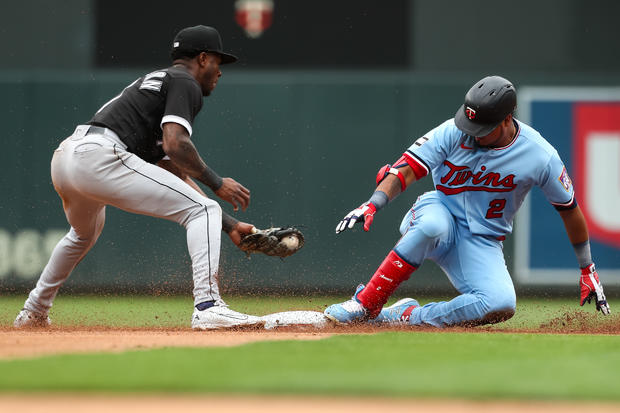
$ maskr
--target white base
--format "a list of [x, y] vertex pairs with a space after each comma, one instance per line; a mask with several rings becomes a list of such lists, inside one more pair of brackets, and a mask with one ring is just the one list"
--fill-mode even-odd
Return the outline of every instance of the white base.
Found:
[[303, 327], [325, 328], [329, 324], [329, 320], [323, 313], [314, 311], [288, 311], [270, 314], [260, 317], [265, 323], [264, 329], [272, 329], [278, 327], [296, 327], [294, 326]]

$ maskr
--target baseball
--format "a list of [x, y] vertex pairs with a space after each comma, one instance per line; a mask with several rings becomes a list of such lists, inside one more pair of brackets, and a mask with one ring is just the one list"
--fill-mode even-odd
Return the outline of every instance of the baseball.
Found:
[[299, 239], [297, 236], [293, 235], [289, 235], [285, 237], [280, 241], [288, 248], [291, 249], [295, 249], [298, 247], [299, 243]]

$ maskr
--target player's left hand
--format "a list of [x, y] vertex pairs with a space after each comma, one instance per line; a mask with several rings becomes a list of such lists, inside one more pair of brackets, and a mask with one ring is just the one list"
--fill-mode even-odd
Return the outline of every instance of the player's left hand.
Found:
[[600, 311], [605, 315], [610, 314], [610, 309], [603, 291], [603, 288], [599, 280], [594, 264], [590, 264], [589, 266], [581, 269], [580, 285], [581, 293], [581, 298], [580, 305], [583, 306], [586, 302], [590, 303], [593, 297], [595, 299], [596, 309]]
[[232, 241], [235, 245], [239, 246], [241, 239], [245, 236], [253, 233], [254, 225], [243, 222], [237, 222], [235, 226], [231, 230], [228, 234]]
[[357, 222], [364, 222], [364, 231], [369, 231], [371, 225], [374, 219], [374, 215], [377, 210], [374, 204], [368, 202], [363, 204], [359, 207], [352, 211], [343, 218], [339, 223], [336, 228], [336, 232], [337, 234], [347, 229], [352, 229]]

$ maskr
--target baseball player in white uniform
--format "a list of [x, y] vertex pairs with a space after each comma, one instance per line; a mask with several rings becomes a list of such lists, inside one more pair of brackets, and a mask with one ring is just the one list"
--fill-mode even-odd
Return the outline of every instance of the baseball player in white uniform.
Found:
[[237, 246], [244, 234], [249, 234], [254, 226], [238, 221], [224, 213], [216, 201], [209, 199], [192, 179], [196, 179], [211, 188], [219, 198], [245, 210], [250, 202], [250, 191], [232, 178], [222, 178], [203, 161], [191, 140], [194, 119], [202, 107], [203, 97], [211, 93], [221, 75], [220, 65], [234, 62], [238, 58], [222, 51], [222, 41], [216, 29], [206, 26], [195, 26], [182, 29], [174, 39], [171, 54], [173, 66], [150, 73], [136, 80], [103, 106], [87, 124], [77, 126], [73, 134], [62, 142], [54, 153], [51, 165], [51, 176], [55, 188], [62, 200], [65, 213], [71, 229], [55, 248], [35, 287], [31, 292], [14, 323], [16, 327], [50, 325], [48, 312], [60, 287], [75, 267], [95, 243], [104, 226], [106, 204], [131, 212], [171, 220], [185, 226], [189, 253], [192, 261], [195, 305], [191, 324], [194, 329], [209, 329], [262, 323], [259, 318], [230, 310], [220, 296], [217, 281], [220, 250], [220, 234], [223, 229]]
[[[580, 269], [581, 305], [594, 299], [598, 310], [605, 314], [610, 312], [591, 255], [586, 221], [575, 199], [572, 182], [557, 152], [537, 131], [513, 117], [517, 102], [515, 87], [507, 80], [498, 76], [490, 76], [478, 81], [466, 94], [464, 103], [453, 118], [446, 121], [415, 141], [395, 164], [383, 166], [377, 177], [378, 187], [369, 200], [347, 215], [336, 227], [337, 234], [351, 228], [360, 221], [368, 232], [375, 213], [415, 181], [431, 173], [435, 190], [421, 195], [405, 216], [400, 227], [401, 237], [366, 285], [359, 285], [351, 300], [328, 307], [325, 311], [326, 316], [340, 323], [369, 320], [376, 322], [396, 322], [440, 327], [456, 325], [477, 325], [504, 321], [513, 316], [516, 308], [515, 291], [503, 257], [502, 242], [507, 234], [511, 233], [514, 216], [532, 186], [539, 186], [548, 200], [558, 211], [575, 251]], [[436, 302], [420, 306], [415, 299], [406, 298], [387, 308], [383, 308], [389, 297], [427, 258], [435, 261], [445, 272], [460, 295], [447, 302]]]

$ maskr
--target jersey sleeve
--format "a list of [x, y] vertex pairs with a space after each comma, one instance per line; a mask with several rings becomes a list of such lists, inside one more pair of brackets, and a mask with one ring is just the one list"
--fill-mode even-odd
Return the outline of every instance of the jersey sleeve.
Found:
[[461, 137], [462, 133], [457, 129], [452, 120], [448, 120], [430, 131], [418, 139], [407, 149], [403, 155], [414, 172], [417, 180], [429, 174], [433, 169], [441, 164], [446, 158], [457, 140]]
[[565, 166], [556, 152], [551, 158], [542, 172], [539, 184], [548, 201], [558, 210], [564, 210], [576, 207], [576, 203], [573, 185]]
[[192, 133], [192, 126], [195, 118], [202, 106], [202, 94], [198, 85], [189, 79], [173, 77], [169, 81], [164, 112], [161, 122], [162, 129], [164, 123], [172, 122], [182, 125], [188, 132], [191, 137]]

